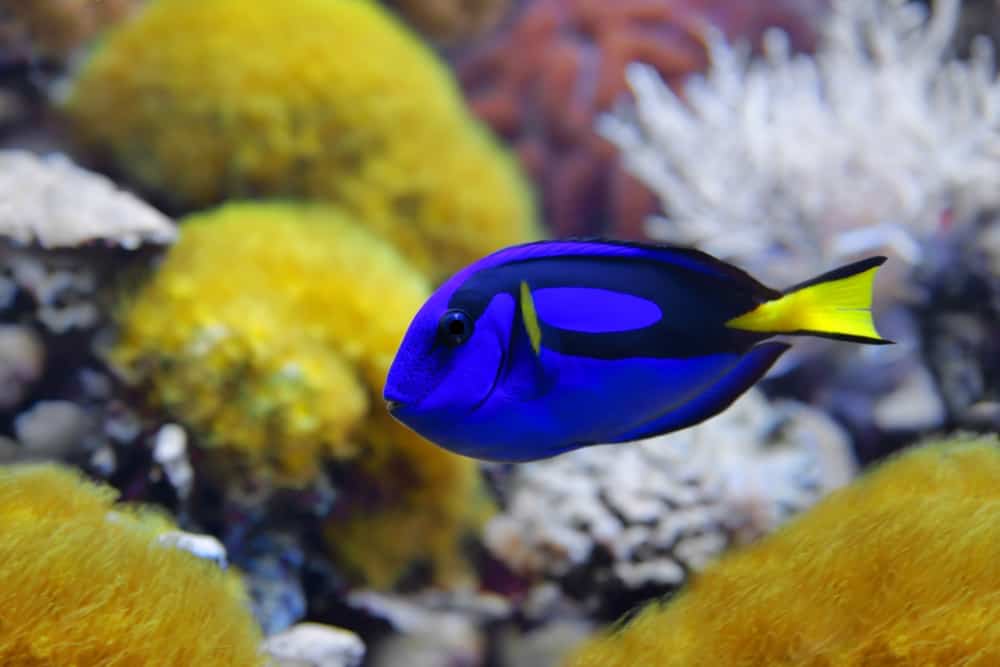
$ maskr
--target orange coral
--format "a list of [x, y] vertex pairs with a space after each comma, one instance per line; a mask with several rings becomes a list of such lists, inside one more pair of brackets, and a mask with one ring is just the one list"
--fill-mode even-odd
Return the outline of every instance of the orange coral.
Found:
[[572, 667], [658, 665], [725, 665], [729, 667], [772, 665], [860, 666], [959, 665], [970, 667], [1000, 664], [1000, 483], [1000, 439], [996, 437], [958, 438], [914, 448], [827, 499], [762, 542], [726, 558], [704, 572], [677, 600], [665, 606], [651, 605], [622, 630], [584, 644], [567, 663]]
[[544, 192], [545, 217], [558, 235], [587, 234], [601, 231], [622, 237], [641, 237], [643, 218], [655, 209], [655, 198], [619, 167], [613, 148], [593, 131], [595, 116], [610, 109], [625, 93], [624, 67], [635, 59], [653, 65], [671, 85], [706, 67], [707, 57], [702, 35], [704, 26], [714, 24], [732, 38], [758, 38], [766, 26], [776, 25], [790, 31], [793, 48], [810, 48], [814, 40], [811, 21], [825, 5], [825, 0], [797, 0], [730, 2], [723, 0], [536, 0], [525, 8], [511, 27], [458, 60], [459, 77], [475, 112], [515, 145], [522, 159]]

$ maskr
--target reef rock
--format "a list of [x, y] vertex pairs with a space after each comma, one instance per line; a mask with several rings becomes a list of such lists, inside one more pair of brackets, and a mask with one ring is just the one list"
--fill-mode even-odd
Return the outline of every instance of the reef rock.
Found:
[[157, 538], [160, 544], [186, 551], [199, 558], [213, 563], [221, 569], [228, 569], [227, 551], [220, 541], [210, 535], [190, 533], [178, 530], [163, 533]]
[[509, 617], [511, 613], [511, 606], [499, 596], [458, 589], [452, 591], [431, 592], [408, 596], [384, 594], [368, 590], [357, 591], [348, 595], [348, 605], [387, 624], [396, 632], [372, 646], [369, 664], [373, 667], [392, 667], [405, 664], [409, 667], [437, 667], [441, 665], [483, 665], [487, 649], [486, 626]]
[[498, 648], [500, 664], [506, 667], [554, 667], [562, 664], [571, 651], [591, 634], [594, 629], [591, 624], [578, 620], [555, 620], [550, 623], [525, 633], [518, 633], [508, 630], [501, 635]]
[[302, 582], [306, 555], [293, 536], [285, 534], [263, 532], [248, 538], [234, 555], [234, 562], [244, 575], [254, 614], [266, 635], [275, 635], [286, 632], [306, 616], [307, 604]]
[[314, 623], [301, 623], [280, 634], [274, 635], [265, 640], [262, 651], [269, 656], [268, 667], [359, 667], [365, 654], [365, 646], [359, 637], [352, 632], [340, 628]]
[[5, 304], [11, 308], [20, 292], [36, 307], [35, 318], [48, 330], [57, 334], [94, 327], [101, 318], [97, 293], [109, 270], [109, 257], [96, 248], [80, 246], [98, 246], [134, 250], [146, 243], [160, 245], [172, 242], [176, 233], [172, 222], [152, 207], [120, 189], [104, 177], [76, 166], [64, 156], [56, 153], [43, 158], [24, 151], [0, 151], [0, 297], [0, 309]]
[[922, 292], [912, 308], [919, 325], [923, 356], [926, 360], [945, 404], [949, 419], [966, 428], [990, 431], [1000, 430], [1000, 219], [994, 214], [980, 216], [974, 223], [927, 242], [924, 261], [914, 271], [913, 282]]
[[[0, 332], [0, 410], [19, 442], [9, 453], [14, 459], [71, 459], [81, 464], [90, 459], [92, 471], [112, 474], [118, 458], [110, 443], [122, 435], [121, 418], [129, 412], [104, 368], [99, 349], [106, 334], [119, 276], [152, 253], [144, 252], [171, 242], [176, 234], [171, 220], [149, 205], [116, 187], [109, 179], [79, 167], [58, 152], [42, 157], [23, 150], [0, 150]], [[140, 435], [140, 429], [133, 429], [129, 441]]]
[[131, 250], [146, 242], [162, 244], [174, 240], [175, 230], [168, 218], [132, 195], [118, 188], [108, 179], [77, 166], [65, 156], [56, 153], [42, 158], [26, 151], [0, 151], [0, 235], [24, 244], [35, 242], [45, 249], [74, 247], [96, 240]]
[[0, 324], [0, 410], [5, 410], [16, 406], [23, 400], [31, 387], [43, 375], [45, 351], [37, 336], [30, 327]]
[[54, 400], [45, 400], [37, 403], [30, 409], [18, 415], [14, 422], [15, 435], [22, 446], [23, 458], [60, 459], [66, 457], [82, 440], [91, 429], [92, 425], [89, 415], [79, 406], [70, 401]]

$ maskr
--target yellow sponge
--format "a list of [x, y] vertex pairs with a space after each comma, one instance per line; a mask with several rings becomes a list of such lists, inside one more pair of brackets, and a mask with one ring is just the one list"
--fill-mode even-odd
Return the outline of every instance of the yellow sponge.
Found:
[[133, 181], [183, 206], [203, 206], [227, 199], [278, 196], [327, 200], [338, 204], [381, 233], [430, 276], [441, 277], [498, 248], [538, 237], [533, 197], [515, 161], [468, 111], [452, 75], [434, 53], [376, 2], [338, 0], [153, 0], [139, 16], [107, 37], [78, 74], [65, 106], [81, 148], [97, 157], [108, 159]]
[[13, 666], [71, 665], [81, 667], [247, 667], [264, 663], [258, 653], [259, 634], [237, 577], [183, 550], [159, 544], [157, 536], [173, 527], [166, 518], [149, 510], [114, 506], [116, 491], [86, 482], [75, 470], [50, 465], [0, 467], [0, 619], [0, 664]]
[[395, 252], [340, 211], [323, 205], [273, 203], [233, 203], [183, 220], [179, 238], [153, 276], [121, 309], [121, 337], [111, 356], [120, 369], [151, 386], [155, 402], [196, 430], [204, 444], [229, 449], [257, 472], [287, 483], [306, 482], [315, 474], [323, 457], [355, 457], [364, 420], [370, 410], [381, 407], [380, 391], [392, 357], [410, 319], [430, 292], [426, 280]]
[[848, 667], [956, 665], [982, 667], [1000, 663], [1000, 441], [995, 437], [963, 437], [919, 446], [886, 463], [852, 485], [834, 493], [777, 532], [748, 549], [730, 555], [703, 572], [677, 599], [665, 605], [652, 604], [621, 630], [584, 644], [567, 663], [574, 667], [617, 667], [719, 665], [730, 667], [810, 665]]

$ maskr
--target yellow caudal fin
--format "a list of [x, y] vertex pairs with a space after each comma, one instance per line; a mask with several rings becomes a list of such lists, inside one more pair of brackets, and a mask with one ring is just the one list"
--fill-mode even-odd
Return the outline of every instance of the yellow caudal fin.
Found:
[[778, 334], [805, 334], [875, 344], [885, 344], [893, 342], [881, 337], [875, 328], [871, 313], [873, 285], [876, 270], [886, 261], [886, 257], [872, 257], [840, 268], [788, 289], [780, 298], [763, 303], [754, 309], [727, 322], [726, 327], [749, 331]]

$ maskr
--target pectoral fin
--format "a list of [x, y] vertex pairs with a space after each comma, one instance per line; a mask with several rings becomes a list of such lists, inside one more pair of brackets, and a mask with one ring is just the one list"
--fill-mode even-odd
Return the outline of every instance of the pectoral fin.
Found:
[[530, 289], [526, 281], [520, 282], [520, 308], [523, 322], [533, 349], [536, 355], [540, 355], [541, 347], [541, 331], [535, 306]]

